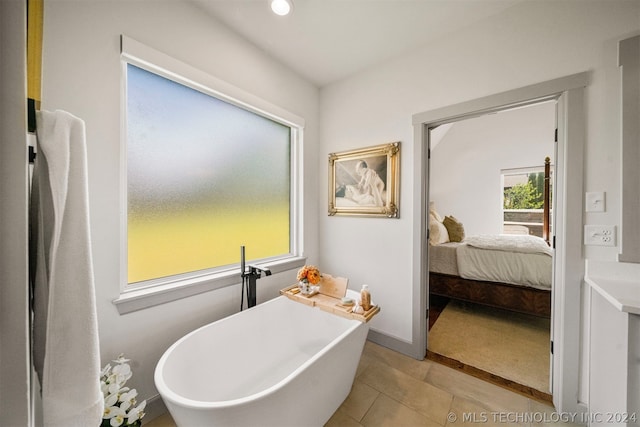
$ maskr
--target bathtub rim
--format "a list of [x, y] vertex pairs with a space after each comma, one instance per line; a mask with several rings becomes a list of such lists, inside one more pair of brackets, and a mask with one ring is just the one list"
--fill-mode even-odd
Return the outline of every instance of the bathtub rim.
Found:
[[[210, 409], [235, 407], [258, 400], [275, 392], [288, 384], [310, 365], [320, 358], [358, 328], [369, 328], [368, 324], [355, 319], [342, 318], [345, 322], [350, 323], [344, 332], [338, 335], [334, 339], [279, 382], [261, 391], [240, 398], [216, 401], [203, 401], [186, 398], [170, 389], [162, 377], [163, 368], [174, 349], [187, 339], [201, 330], [217, 323], [222, 323], [244, 313], [238, 312], [231, 315], [202, 326], [186, 334], [173, 343], [163, 354], [156, 365], [154, 372], [154, 382], [162, 399], [166, 399], [173, 403], [186, 408], [203, 410]], [[249, 309], [254, 310], [265, 304], [269, 304], [281, 299], [290, 300], [284, 296], [279, 296]], [[333, 313], [323, 312], [327, 315], [337, 316]], [[321, 310], [316, 307], [308, 307], [312, 309]], [[292, 301], [292, 303], [300, 304]]]

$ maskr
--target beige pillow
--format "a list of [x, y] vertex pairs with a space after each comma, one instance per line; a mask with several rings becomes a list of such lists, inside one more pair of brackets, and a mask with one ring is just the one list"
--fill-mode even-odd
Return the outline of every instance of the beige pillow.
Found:
[[446, 216], [443, 221], [443, 225], [444, 225], [448, 233], [449, 239], [452, 242], [460, 242], [464, 240], [465, 236], [464, 228], [462, 223], [453, 216]]
[[449, 242], [449, 237], [448, 232], [446, 228], [443, 223], [436, 221], [430, 221], [429, 228], [429, 241], [430, 245], [437, 245], [443, 243]]

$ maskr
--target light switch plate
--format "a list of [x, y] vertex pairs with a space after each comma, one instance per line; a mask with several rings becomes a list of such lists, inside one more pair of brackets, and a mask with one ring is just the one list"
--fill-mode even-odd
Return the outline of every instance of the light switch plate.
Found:
[[606, 209], [605, 192], [587, 192], [585, 198], [585, 212], [605, 212]]

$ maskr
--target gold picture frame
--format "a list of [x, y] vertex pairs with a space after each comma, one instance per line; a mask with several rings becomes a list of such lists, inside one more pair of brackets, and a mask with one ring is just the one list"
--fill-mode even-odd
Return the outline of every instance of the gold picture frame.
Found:
[[329, 154], [329, 193], [328, 212], [330, 216], [338, 215], [369, 216], [395, 218], [399, 217], [398, 203], [399, 189], [399, 167], [400, 141], [366, 148]]

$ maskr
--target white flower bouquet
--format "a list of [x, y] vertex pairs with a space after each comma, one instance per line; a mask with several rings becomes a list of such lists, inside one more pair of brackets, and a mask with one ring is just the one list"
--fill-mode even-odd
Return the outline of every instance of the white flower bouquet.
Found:
[[132, 372], [129, 363], [129, 359], [125, 359], [123, 354], [120, 354], [118, 358], [112, 361], [116, 365], [107, 364], [101, 372], [100, 382], [102, 391], [104, 398], [104, 412], [101, 427], [137, 426], [141, 426], [141, 420], [145, 414], [144, 409], [146, 405], [146, 400], [136, 406], [137, 390], [125, 387], [125, 383], [131, 378]]

